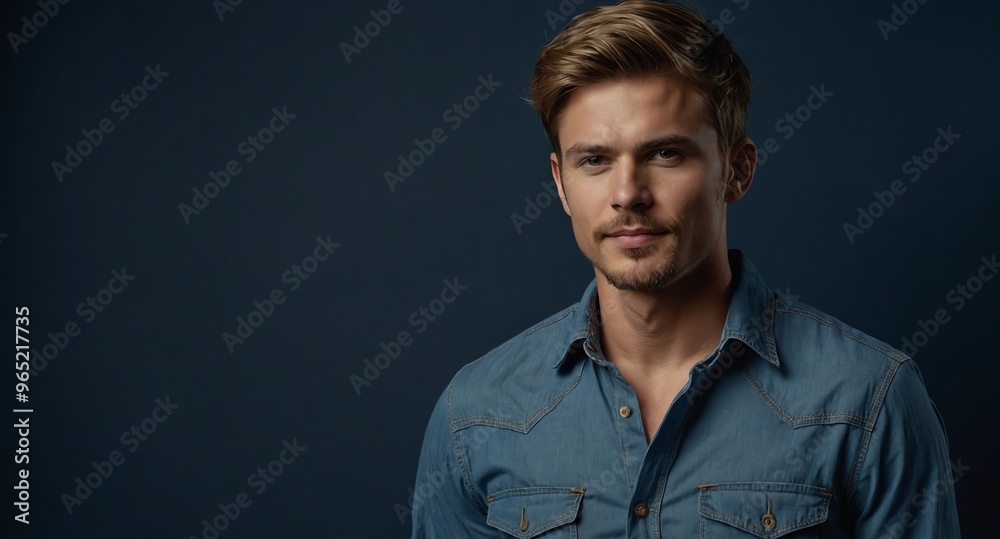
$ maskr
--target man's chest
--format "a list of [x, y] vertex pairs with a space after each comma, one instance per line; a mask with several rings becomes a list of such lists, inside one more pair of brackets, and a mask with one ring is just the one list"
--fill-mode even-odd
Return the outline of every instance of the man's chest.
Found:
[[[825, 537], [841, 536], [823, 524], [840, 514], [844, 480], [850, 473], [850, 460], [838, 448], [854, 446], [857, 430], [845, 425], [818, 425], [795, 429], [784, 423], [744, 379], [737, 388], [720, 380], [714, 392], [678, 381], [675, 388], [652, 393], [609, 379], [585, 379], [542, 416], [528, 428], [504, 429], [494, 420], [459, 431], [476, 487], [484, 496], [495, 520], [509, 518], [512, 526], [519, 526], [522, 508], [527, 521], [534, 522], [532, 516], [563, 521], [580, 537], [623, 537], [624, 524], [632, 536], [702, 537], [702, 530], [715, 530], [709, 537], [737, 537], [744, 532], [763, 537], [813, 537], [822, 529]], [[646, 432], [658, 433], [650, 446]], [[782, 528], [790, 534], [776, 535]]]

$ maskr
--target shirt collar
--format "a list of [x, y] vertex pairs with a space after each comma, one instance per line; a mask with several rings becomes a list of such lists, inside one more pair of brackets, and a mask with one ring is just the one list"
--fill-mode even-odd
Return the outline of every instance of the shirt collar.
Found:
[[[718, 349], [722, 348], [729, 339], [739, 340], [753, 350], [756, 354], [776, 367], [781, 366], [776, 351], [774, 332], [774, 292], [766, 283], [748, 257], [737, 249], [729, 249], [728, 257], [735, 285]], [[552, 367], [558, 367], [568, 360], [581, 357], [583, 348], [588, 347], [592, 353], [600, 348], [597, 306], [597, 287], [595, 278], [586, 289], [578, 306], [568, 318], [569, 329], [564, 354]]]

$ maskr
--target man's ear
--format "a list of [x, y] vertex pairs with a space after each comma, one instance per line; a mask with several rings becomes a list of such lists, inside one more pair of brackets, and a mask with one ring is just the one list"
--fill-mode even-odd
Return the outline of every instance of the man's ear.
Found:
[[561, 172], [558, 158], [556, 153], [552, 152], [550, 155], [550, 162], [552, 177], [556, 184], [559, 196], [566, 214], [571, 216], [571, 212], [567, 201], [561, 177]]
[[748, 137], [742, 137], [733, 146], [729, 154], [727, 177], [727, 183], [725, 193], [725, 202], [731, 204], [736, 202], [742, 198], [748, 190], [752, 182], [757, 164], [757, 151], [754, 142]]

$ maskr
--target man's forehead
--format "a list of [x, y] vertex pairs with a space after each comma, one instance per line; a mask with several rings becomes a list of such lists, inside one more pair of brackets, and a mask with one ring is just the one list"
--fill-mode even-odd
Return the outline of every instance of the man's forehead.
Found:
[[602, 81], [575, 89], [568, 97], [557, 118], [556, 126], [561, 149], [582, 142], [607, 144], [615, 140], [628, 139], [630, 144], [638, 138], [664, 138], [670, 136], [683, 136], [695, 138], [705, 135], [704, 128], [714, 131], [703, 111], [705, 101], [694, 85], [675, 77], [661, 75]]

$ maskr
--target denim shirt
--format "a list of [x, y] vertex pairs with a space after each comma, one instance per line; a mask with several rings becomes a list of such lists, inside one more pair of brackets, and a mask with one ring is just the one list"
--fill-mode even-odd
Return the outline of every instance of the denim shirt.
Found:
[[959, 538], [953, 483], [963, 470], [951, 464], [943, 424], [913, 361], [901, 352], [821, 312], [770, 289], [744, 254], [730, 249], [730, 264], [736, 281], [720, 343], [710, 355], [691, 369], [688, 382], [673, 401], [653, 439], [647, 444], [635, 390], [601, 353], [595, 281], [588, 286], [580, 302], [546, 319], [461, 369], [441, 396], [429, 420], [419, 462], [413, 502], [413, 538], [515, 537], [520, 538], [893, 538]]

